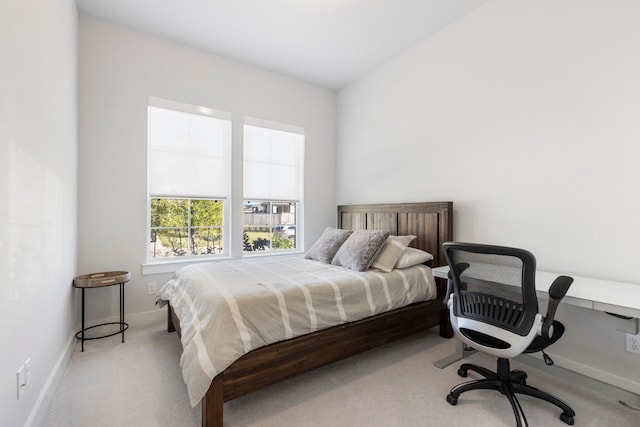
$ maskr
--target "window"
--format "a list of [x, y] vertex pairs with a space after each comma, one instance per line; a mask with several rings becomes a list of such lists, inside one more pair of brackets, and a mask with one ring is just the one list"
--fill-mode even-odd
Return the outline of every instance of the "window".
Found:
[[148, 108], [148, 220], [149, 234], [147, 256], [149, 260], [158, 260], [185, 257], [212, 256], [218, 254], [225, 254], [228, 201], [230, 197], [231, 121], [222, 113], [211, 110], [164, 100], [152, 99]]
[[[233, 142], [231, 114], [209, 109], [151, 97], [148, 108], [148, 147], [147, 234], [146, 255], [148, 264], [143, 267], [143, 274], [174, 271], [169, 261], [195, 260], [206, 258], [239, 256], [249, 254], [295, 251], [302, 247], [302, 239], [304, 132], [301, 128], [254, 119], [245, 119], [242, 137]], [[243, 158], [232, 159], [233, 143], [242, 144]], [[243, 223], [242, 232], [232, 232], [232, 219]], [[243, 186], [232, 187], [232, 179], [243, 180]]]
[[244, 160], [243, 164], [244, 202], [243, 252], [285, 250], [292, 250], [298, 248], [299, 214], [302, 203], [304, 145], [304, 136], [301, 130], [285, 126], [251, 120], [261, 125], [244, 124]]
[[270, 250], [284, 250], [296, 248], [296, 203], [289, 202], [250, 201], [244, 200], [243, 252], [248, 252]]
[[223, 201], [219, 200], [184, 198], [151, 198], [150, 203], [150, 255], [151, 259], [179, 256], [192, 256], [222, 253], [223, 221]]

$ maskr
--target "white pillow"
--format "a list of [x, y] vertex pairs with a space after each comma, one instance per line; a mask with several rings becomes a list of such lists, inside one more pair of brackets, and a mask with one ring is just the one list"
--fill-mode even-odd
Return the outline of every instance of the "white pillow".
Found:
[[411, 235], [406, 236], [389, 236], [382, 247], [376, 258], [372, 264], [371, 267], [379, 269], [386, 272], [391, 272], [410, 242], [414, 240], [417, 236]]
[[433, 259], [433, 255], [425, 251], [420, 250], [415, 248], [407, 247], [404, 251], [401, 256], [396, 263], [394, 268], [397, 269], [407, 268], [412, 266], [426, 262]]

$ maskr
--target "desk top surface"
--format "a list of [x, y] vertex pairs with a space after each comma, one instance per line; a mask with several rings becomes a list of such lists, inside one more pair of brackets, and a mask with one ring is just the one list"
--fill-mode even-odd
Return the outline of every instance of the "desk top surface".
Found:
[[[596, 279], [578, 276], [571, 276], [574, 280], [563, 302], [574, 305], [622, 315], [640, 318], [640, 285]], [[560, 274], [540, 271], [536, 271], [536, 289], [539, 295], [544, 297], [553, 282]], [[449, 269], [448, 265], [432, 269], [434, 276], [446, 279]]]

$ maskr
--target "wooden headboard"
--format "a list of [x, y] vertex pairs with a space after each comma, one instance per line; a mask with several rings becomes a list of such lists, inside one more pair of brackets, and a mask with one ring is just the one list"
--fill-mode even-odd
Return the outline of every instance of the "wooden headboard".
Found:
[[337, 220], [338, 228], [355, 230], [362, 229], [380, 229], [389, 230], [392, 235], [416, 235], [417, 237], [410, 246], [427, 251], [435, 257], [431, 267], [447, 265], [442, 248], [442, 243], [453, 240], [453, 202], [426, 202], [422, 203], [373, 204], [363, 205], [346, 205], [338, 206], [338, 216]]

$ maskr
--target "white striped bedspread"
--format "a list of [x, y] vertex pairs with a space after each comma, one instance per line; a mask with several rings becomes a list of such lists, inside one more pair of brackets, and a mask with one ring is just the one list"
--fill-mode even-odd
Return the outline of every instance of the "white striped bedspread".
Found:
[[241, 356], [256, 348], [340, 324], [358, 320], [416, 302], [434, 299], [437, 293], [430, 267], [420, 265], [387, 273], [372, 269], [362, 272], [305, 259], [300, 254], [194, 264], [181, 269], [157, 292], [160, 303], [170, 301], [181, 323], [183, 353], [180, 362], [192, 406], [197, 405], [207, 391], [213, 378]]

